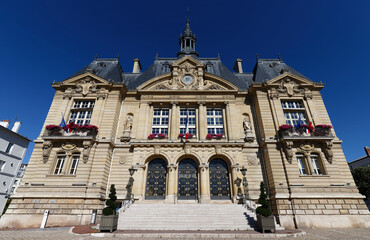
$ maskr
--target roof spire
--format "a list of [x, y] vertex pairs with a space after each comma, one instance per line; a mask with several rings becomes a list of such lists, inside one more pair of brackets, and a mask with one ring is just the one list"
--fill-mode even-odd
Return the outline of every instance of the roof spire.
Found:
[[189, 11], [188, 9], [186, 25], [184, 30], [179, 39], [180, 50], [177, 54], [178, 57], [182, 57], [184, 55], [191, 55], [195, 57], [197, 57], [200, 55], [195, 51], [195, 47], [197, 39], [196, 39], [195, 35], [192, 31], [190, 27], [189, 15]]

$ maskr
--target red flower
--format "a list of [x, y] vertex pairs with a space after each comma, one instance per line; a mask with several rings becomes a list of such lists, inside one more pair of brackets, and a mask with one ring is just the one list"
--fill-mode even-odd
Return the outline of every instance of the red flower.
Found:
[[149, 134], [148, 137], [149, 140], [154, 139], [156, 135], [154, 134]]
[[159, 135], [158, 133], [158, 137], [162, 139], [167, 137], [167, 135], [165, 134], [160, 133]]
[[209, 133], [206, 135], [206, 139], [211, 140], [213, 138], [213, 134]]
[[322, 124], [320, 125], [316, 125], [316, 127], [321, 128], [325, 128], [329, 129], [333, 127], [330, 125]]
[[56, 130], [60, 131], [62, 128], [60, 126], [56, 125], [47, 125], [46, 128], [48, 130]]
[[292, 125], [284, 124], [285, 125], [281, 125], [279, 128], [279, 130], [289, 130], [293, 128], [293, 126]]
[[182, 138], [186, 135], [180, 133], [178, 136], [178, 138]]

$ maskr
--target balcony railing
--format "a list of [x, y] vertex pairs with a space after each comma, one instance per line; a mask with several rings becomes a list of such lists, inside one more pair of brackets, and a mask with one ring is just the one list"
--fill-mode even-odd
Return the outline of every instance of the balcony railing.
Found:
[[278, 133], [280, 138], [306, 138], [310, 137], [319, 138], [332, 138], [334, 137], [332, 133], [332, 127], [328, 125], [319, 125], [315, 127], [304, 125], [300, 127], [294, 127], [290, 125], [282, 125], [284, 126], [280, 126]]
[[82, 137], [83, 138], [87, 137], [89, 138], [93, 138], [97, 135], [98, 131], [97, 127], [93, 125], [84, 125], [82, 126], [74, 124], [68, 124], [67, 126], [62, 128], [62, 127], [55, 125], [47, 125], [43, 137], [50, 137], [55, 138], [59, 137], [66, 138], [78, 138]]

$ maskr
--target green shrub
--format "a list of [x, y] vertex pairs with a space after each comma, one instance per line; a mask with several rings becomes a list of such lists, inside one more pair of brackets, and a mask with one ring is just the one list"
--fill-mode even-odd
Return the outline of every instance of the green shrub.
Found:
[[269, 208], [269, 202], [265, 199], [267, 199], [267, 196], [265, 192], [265, 186], [263, 182], [261, 182], [260, 185], [260, 196], [258, 200], [258, 203], [262, 205], [256, 209], [257, 214], [259, 214], [265, 217], [267, 217], [271, 215], [272, 214]]
[[108, 206], [104, 208], [102, 212], [104, 216], [113, 215], [116, 213], [116, 208], [117, 206], [115, 202], [117, 200], [115, 186], [116, 185], [112, 184], [110, 190], [109, 198], [110, 199], [106, 200], [106, 206]]
[[358, 188], [360, 193], [366, 196], [366, 198], [370, 198], [370, 166], [366, 166], [368, 167], [359, 167], [352, 170], [351, 172], [353, 176], [355, 182]]

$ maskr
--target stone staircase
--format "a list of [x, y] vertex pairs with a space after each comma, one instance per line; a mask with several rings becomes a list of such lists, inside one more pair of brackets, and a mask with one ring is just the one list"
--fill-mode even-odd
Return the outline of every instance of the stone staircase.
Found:
[[118, 224], [118, 230], [228, 230], [232, 231], [237, 230], [253, 230], [256, 225], [256, 214], [240, 205], [234, 204], [134, 204], [124, 211], [120, 209]]

